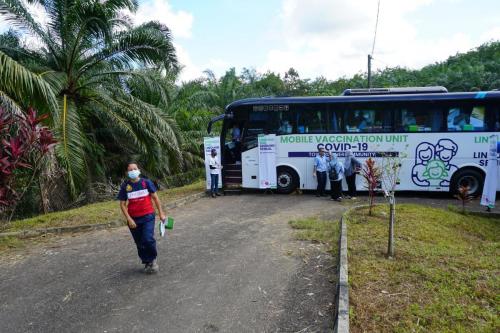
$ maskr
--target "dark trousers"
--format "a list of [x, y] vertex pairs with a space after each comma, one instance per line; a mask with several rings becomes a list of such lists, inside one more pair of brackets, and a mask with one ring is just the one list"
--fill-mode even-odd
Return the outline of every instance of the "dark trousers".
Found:
[[234, 145], [235, 143], [234, 153], [235, 161], [241, 161], [241, 142], [239, 141], [233, 141]]
[[211, 193], [215, 194], [216, 193], [218, 192], [218, 174], [211, 174]]
[[346, 181], [348, 189], [348, 195], [352, 197], [355, 197], [356, 195], [356, 173], [346, 177]]
[[142, 261], [143, 264], [150, 263], [155, 260], [157, 256], [156, 241], [154, 237], [155, 219], [155, 213], [133, 218], [137, 226], [135, 229], [130, 229], [132, 235], [134, 240], [137, 247], [138, 255]]
[[330, 181], [331, 189], [331, 198], [333, 199], [337, 199], [341, 198], [342, 194], [341, 191], [342, 181], [340, 180], [338, 181]]
[[317, 195], [325, 195], [325, 189], [326, 185], [327, 175], [326, 171], [322, 172], [317, 171], [316, 173], [318, 185], [317, 186]]

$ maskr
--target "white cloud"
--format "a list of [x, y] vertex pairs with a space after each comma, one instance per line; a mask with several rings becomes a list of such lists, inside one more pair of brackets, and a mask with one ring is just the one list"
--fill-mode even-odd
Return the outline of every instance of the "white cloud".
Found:
[[175, 41], [173, 43], [177, 53], [177, 57], [180, 63], [183, 67], [180, 76], [179, 81], [187, 81], [198, 78], [202, 75], [202, 71], [198, 66], [194, 64], [187, 50], [182, 46], [182, 42], [179, 42], [178, 39], [188, 39], [192, 38], [192, 29], [194, 18], [192, 14], [183, 10], [174, 10], [167, 0], [148, 0], [140, 3], [139, 7], [137, 12], [133, 14], [127, 13], [133, 18], [134, 24], [138, 25], [150, 21], [158, 21], [166, 25], [170, 30]]
[[168, 26], [175, 38], [191, 38], [192, 34], [193, 15], [186, 11], [181, 10], [175, 11], [171, 6], [167, 0], [151, 0], [142, 2], [141, 3], [137, 12], [132, 16], [134, 20], [135, 24], [139, 24], [150, 21], [158, 21]]
[[174, 47], [176, 48], [177, 56], [179, 61], [183, 67], [180, 74], [179, 81], [184, 82], [196, 79], [202, 76], [202, 70], [198, 66], [194, 64], [189, 54], [186, 49], [179, 44], [174, 42]]
[[[333, 79], [343, 76], [350, 76], [356, 73], [366, 71], [367, 63], [367, 54], [371, 52], [377, 7], [377, 0], [311, 0], [306, 2], [298, 0], [283, 0], [280, 17], [281, 23], [280, 39], [284, 41], [283, 46], [269, 51], [264, 65], [257, 68], [262, 72], [269, 70], [283, 72], [292, 67], [298, 70], [302, 77], [316, 77], [320, 75]], [[431, 4], [434, 0], [414, 0], [410, 1], [390, 0], [382, 0], [374, 56], [373, 69], [389, 66], [406, 66], [412, 68], [418, 68], [430, 63], [446, 59], [450, 55], [468, 50], [482, 41], [473, 40], [468, 34], [458, 32], [452, 36], [423, 38], [419, 33], [418, 26], [413, 25], [409, 19], [414, 11]], [[483, 42], [500, 36], [500, 29], [495, 28], [481, 38]]]

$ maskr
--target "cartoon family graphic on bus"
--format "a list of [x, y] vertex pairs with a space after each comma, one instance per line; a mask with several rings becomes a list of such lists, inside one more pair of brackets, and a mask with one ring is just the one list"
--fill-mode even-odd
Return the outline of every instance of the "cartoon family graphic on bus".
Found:
[[434, 145], [428, 142], [422, 142], [416, 147], [415, 156], [415, 164], [412, 169], [412, 180], [417, 186], [426, 187], [436, 187], [440, 186], [445, 187], [450, 187], [450, 177], [458, 168], [457, 166], [451, 163], [451, 161], [458, 151], [458, 145], [450, 139], [441, 139]]

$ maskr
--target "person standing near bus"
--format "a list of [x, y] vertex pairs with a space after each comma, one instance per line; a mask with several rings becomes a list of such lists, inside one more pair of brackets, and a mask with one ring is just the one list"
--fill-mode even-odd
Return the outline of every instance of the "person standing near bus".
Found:
[[353, 156], [352, 150], [348, 149], [350, 150], [345, 151], [345, 156], [344, 165], [346, 181], [348, 189], [348, 194], [345, 198], [352, 199], [356, 199], [356, 174], [360, 172], [361, 167], [361, 163]]
[[233, 127], [231, 131], [231, 133], [232, 141], [234, 145], [235, 158], [237, 165], [241, 160], [241, 131], [237, 123], [233, 123]]
[[340, 201], [342, 200], [342, 180], [344, 177], [344, 166], [339, 160], [336, 153], [330, 153], [330, 156], [328, 164], [328, 175], [330, 180], [331, 190], [331, 200]]
[[209, 164], [211, 180], [211, 196], [214, 198], [221, 195], [218, 192], [218, 186], [219, 174], [222, 167], [219, 162], [217, 158], [217, 153], [216, 149], [212, 149], [211, 151], [211, 155], [209, 158]]
[[145, 266], [143, 272], [150, 273], [154, 273], [158, 271], [156, 241], [154, 237], [155, 219], [155, 210], [152, 204], [153, 201], [159, 213], [160, 220], [165, 220], [166, 216], [163, 210], [159, 199], [157, 195], [157, 189], [151, 180], [139, 177], [141, 173], [136, 163], [129, 163], [127, 166], [127, 175], [128, 179], [121, 185], [118, 197], [120, 201], [120, 208], [127, 221], [128, 226], [136, 245], [139, 256]]
[[315, 156], [313, 170], [313, 177], [316, 177], [318, 183], [317, 188], [317, 192], [316, 197], [325, 196], [325, 192], [327, 173], [327, 165], [328, 161], [325, 155], [324, 148], [318, 148], [318, 154]]

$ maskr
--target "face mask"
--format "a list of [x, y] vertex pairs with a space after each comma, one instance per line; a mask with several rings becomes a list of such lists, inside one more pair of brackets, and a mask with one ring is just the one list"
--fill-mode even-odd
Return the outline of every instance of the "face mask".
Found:
[[131, 179], [135, 179], [139, 177], [140, 173], [140, 171], [138, 170], [130, 170], [132, 171], [128, 171], [128, 177]]

